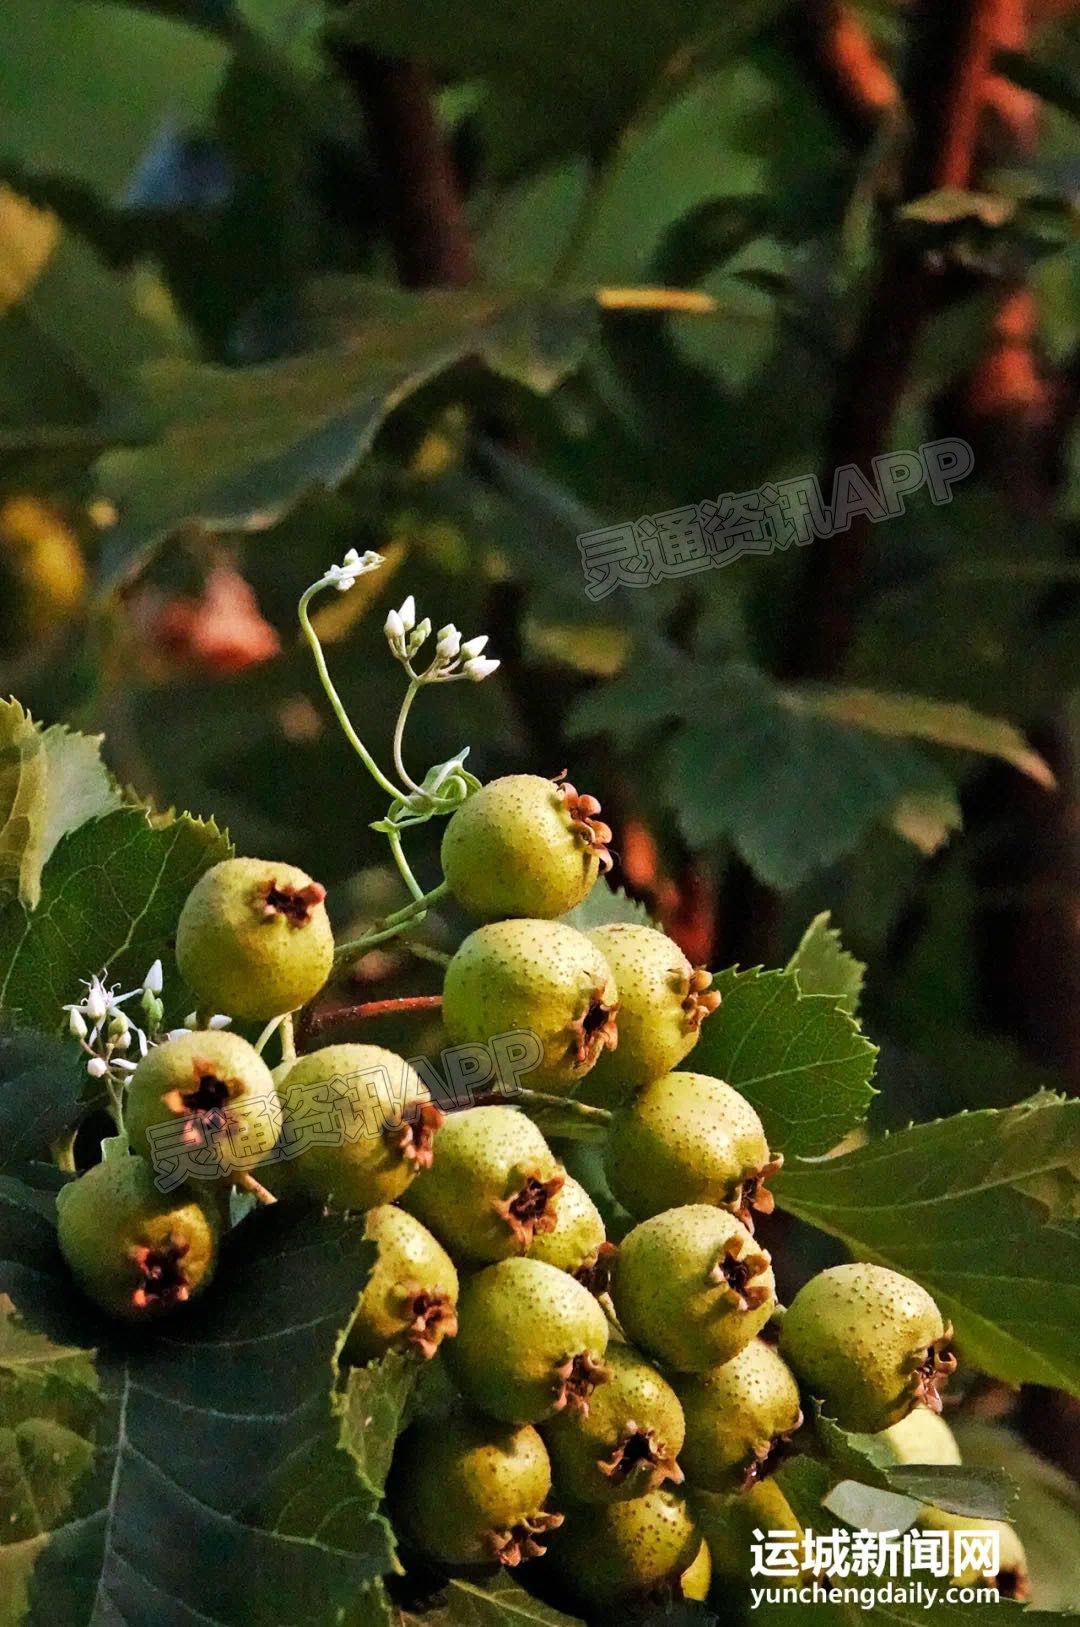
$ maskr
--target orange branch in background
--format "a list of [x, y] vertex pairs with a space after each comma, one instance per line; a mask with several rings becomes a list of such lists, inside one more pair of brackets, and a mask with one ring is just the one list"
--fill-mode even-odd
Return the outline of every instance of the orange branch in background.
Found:
[[955, 84], [952, 113], [939, 159], [937, 185], [942, 188], [964, 188], [970, 185], [975, 171], [980, 139], [984, 132], [984, 115], [992, 105], [1006, 118], [1015, 135], [1026, 142], [1033, 132], [1036, 99], [991, 72], [998, 51], [1023, 48], [1027, 37], [1027, 0], [985, 0], [974, 8], [969, 43]]
[[873, 123], [900, 105], [900, 92], [894, 77], [879, 55], [872, 38], [857, 16], [844, 4], [834, 4], [829, 7], [820, 39], [823, 64], [859, 113]]

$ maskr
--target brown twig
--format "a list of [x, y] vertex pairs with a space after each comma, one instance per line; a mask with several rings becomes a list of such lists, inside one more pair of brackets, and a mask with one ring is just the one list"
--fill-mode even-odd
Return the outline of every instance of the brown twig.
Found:
[[298, 1038], [298, 1048], [303, 1049], [327, 1028], [382, 1017], [440, 1010], [442, 1005], [442, 995], [419, 995], [383, 999], [323, 1008], [311, 1008], [305, 1015]]

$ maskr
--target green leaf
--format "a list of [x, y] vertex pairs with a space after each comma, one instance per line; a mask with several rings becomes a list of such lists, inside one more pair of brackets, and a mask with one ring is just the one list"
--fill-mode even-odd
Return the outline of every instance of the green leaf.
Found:
[[844, 1242], [854, 1256], [890, 1267], [922, 1283], [954, 1326], [964, 1360], [1009, 1383], [1042, 1383], [1080, 1393], [1080, 1349], [1074, 1336], [1080, 1309], [1080, 1228], [1075, 1219], [1080, 1132], [1080, 1102], [1043, 1095], [1015, 1107], [964, 1114], [907, 1129], [815, 1166], [790, 1163], [772, 1183], [781, 1207]]
[[125, 808], [109, 813], [64, 837], [44, 872], [40, 906], [31, 914], [15, 904], [0, 914], [0, 1006], [15, 1011], [24, 1024], [55, 1032], [62, 1021], [62, 1006], [76, 997], [80, 980], [105, 967], [113, 979], [130, 985], [138, 983], [157, 957], [171, 964], [176, 921], [189, 891], [204, 870], [230, 854], [230, 846], [215, 825], [184, 815], [155, 823], [142, 810]]
[[357, 1476], [376, 1504], [382, 1497], [396, 1439], [401, 1431], [421, 1370], [417, 1361], [393, 1353], [365, 1367], [350, 1370], [344, 1393], [339, 1402], [341, 1423], [341, 1446], [352, 1457]]
[[622, 887], [613, 887], [601, 878], [582, 902], [560, 918], [567, 925], [586, 933], [598, 927], [620, 923], [649, 926], [656, 924], [643, 903], [630, 897]]
[[86, 1080], [82, 1055], [74, 1046], [35, 1031], [0, 1033], [0, 1174], [14, 1171], [27, 1161], [48, 1159], [50, 1144], [76, 1124], [86, 1109], [81, 1099]]
[[[42, 1420], [55, 1424], [56, 1403], [45, 1387], [72, 1383], [71, 1364], [89, 1392], [96, 1382], [93, 1416], [74, 1417], [63, 1426], [82, 1440], [82, 1453], [65, 1437], [70, 1478], [53, 1481], [48, 1515], [39, 1509], [36, 1562], [24, 1582], [30, 1598], [26, 1623], [203, 1622], [225, 1627], [300, 1621], [327, 1625], [341, 1620], [359, 1591], [394, 1563], [388, 1529], [348, 1495], [349, 1477], [326, 1476], [326, 1446], [338, 1433], [330, 1402], [334, 1354], [374, 1254], [360, 1224], [277, 1207], [259, 1211], [230, 1235], [213, 1288], [182, 1317], [131, 1336], [104, 1324], [73, 1292], [48, 1223], [9, 1201], [0, 1205], [0, 1281], [15, 1303], [20, 1337], [37, 1341], [20, 1353], [46, 1374], [22, 1381], [15, 1429]], [[285, 1476], [292, 1492], [287, 1507], [273, 1495]], [[73, 1472], [92, 1449], [93, 1463], [80, 1479]], [[61, 1339], [61, 1329], [85, 1349], [75, 1353]]]
[[855, 1529], [863, 1530], [903, 1532], [915, 1523], [919, 1513], [919, 1505], [906, 1496], [851, 1480], [843, 1480], [836, 1485], [823, 1500], [823, 1506], [845, 1524]]
[[874, 1436], [847, 1432], [825, 1415], [818, 1415], [813, 1426], [815, 1438], [835, 1476], [912, 1500], [916, 1510], [926, 1503], [948, 1511], [977, 1518], [1009, 1520], [1014, 1512], [1016, 1489], [1001, 1469], [897, 1462], [888, 1445]]
[[[169, 360], [151, 364], [143, 373], [144, 392], [160, 427], [152, 444], [109, 452], [97, 466], [101, 490], [115, 502], [121, 519], [108, 538], [105, 577], [111, 582], [137, 566], [148, 550], [183, 525], [211, 530], [265, 531], [311, 488], [337, 486], [365, 452], [385, 418], [417, 388], [467, 355], [477, 355], [520, 378], [532, 359], [534, 388], [549, 389], [562, 376], [567, 357], [556, 363], [541, 350], [534, 323], [543, 309], [521, 299], [445, 291], [415, 294], [350, 280], [327, 295], [329, 306], [317, 314], [319, 349], [259, 366], [229, 368]], [[584, 331], [595, 318], [591, 300], [562, 300], [563, 322]], [[522, 341], [522, 327], [533, 323], [531, 339]]]
[[799, 691], [802, 702], [819, 714], [859, 728], [892, 737], [922, 740], [947, 747], [999, 758], [1050, 790], [1056, 785], [1054, 774], [1044, 758], [1033, 749], [1018, 729], [1004, 720], [987, 717], [962, 704], [938, 701], [923, 696], [889, 694], [867, 689], [816, 688]]
[[842, 947], [839, 931], [830, 925], [830, 912], [823, 912], [813, 919], [788, 963], [786, 971], [795, 974], [801, 995], [821, 995], [831, 998], [852, 1017], [856, 1015], [866, 970], [865, 964]]
[[713, 986], [721, 992], [722, 1004], [706, 1024], [693, 1054], [695, 1069], [720, 1077], [744, 1094], [760, 1114], [771, 1146], [788, 1157], [817, 1155], [828, 1151], [864, 1119], [874, 1092], [870, 1085], [878, 1049], [861, 1034], [856, 1022], [827, 995], [802, 995], [794, 971], [729, 970], [717, 973]]
[[412, 1627], [473, 1627], [580, 1627], [578, 1620], [545, 1604], [525, 1591], [504, 1569], [496, 1575], [484, 1581], [457, 1579], [450, 1581], [434, 1610], [420, 1615], [407, 1611], [403, 1612], [403, 1621]]
[[37, 904], [44, 851], [47, 764], [41, 734], [18, 702], [0, 700], [0, 902], [15, 897], [32, 909]]
[[43, 732], [47, 769], [45, 823], [43, 843], [46, 863], [62, 837], [85, 823], [121, 806], [123, 800], [101, 758], [102, 736], [89, 736], [73, 731], [62, 725], [54, 725]]

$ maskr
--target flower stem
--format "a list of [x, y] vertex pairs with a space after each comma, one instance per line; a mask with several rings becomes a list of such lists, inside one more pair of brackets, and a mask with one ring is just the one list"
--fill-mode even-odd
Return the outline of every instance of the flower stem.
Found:
[[386, 832], [388, 842], [397, 867], [414, 901], [420, 901], [424, 899], [424, 892], [412, 871], [404, 853], [400, 834], [397, 830]]
[[266, 1188], [248, 1171], [237, 1173], [234, 1179], [234, 1183], [238, 1190], [251, 1193], [260, 1204], [266, 1205], [277, 1204], [277, 1198]]
[[393, 740], [393, 755], [395, 767], [402, 781], [415, 793], [424, 795], [423, 788], [412, 779], [405, 768], [403, 760], [403, 743], [404, 731], [411, 708], [420, 687], [420, 681], [413, 676], [405, 695], [396, 722]]
[[295, 1061], [297, 1055], [294, 1017], [292, 1013], [288, 1013], [282, 1018], [281, 1029], [281, 1057], [283, 1063], [291, 1063]]
[[313, 597], [325, 584], [320, 581], [307, 589], [299, 601], [298, 615], [302, 631], [312, 651], [320, 681], [342, 730], [377, 784], [393, 799], [402, 799], [406, 795], [386, 777], [373, 758], [354, 728], [343, 703], [332, 681], [320, 640], [313, 627], [308, 612], [308, 607]]

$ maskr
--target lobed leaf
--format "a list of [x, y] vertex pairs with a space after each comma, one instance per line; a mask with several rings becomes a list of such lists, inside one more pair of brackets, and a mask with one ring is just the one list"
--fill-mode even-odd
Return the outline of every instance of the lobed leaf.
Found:
[[823, 912], [813, 919], [788, 963], [786, 970], [795, 974], [801, 995], [821, 995], [830, 997], [852, 1017], [856, 1016], [867, 966], [842, 947], [839, 932], [830, 925], [830, 912]]

